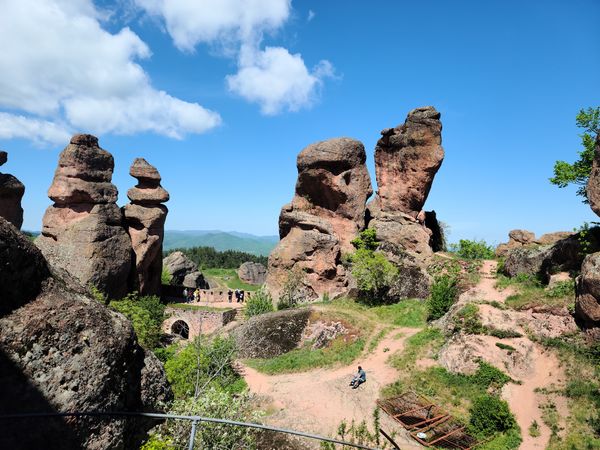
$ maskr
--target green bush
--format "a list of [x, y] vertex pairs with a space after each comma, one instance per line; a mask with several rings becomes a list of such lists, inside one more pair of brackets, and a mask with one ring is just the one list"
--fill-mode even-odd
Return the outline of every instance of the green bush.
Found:
[[398, 270], [395, 265], [388, 261], [384, 254], [363, 248], [359, 248], [352, 256], [352, 274], [356, 281], [359, 293], [359, 299], [368, 304], [374, 305], [386, 303], [387, 295], [398, 274]]
[[475, 399], [470, 409], [470, 430], [477, 436], [483, 438], [491, 436], [499, 432], [506, 432], [516, 427], [516, 422], [512, 414], [506, 401], [502, 400], [495, 396], [484, 394]]
[[288, 274], [283, 286], [282, 291], [277, 303], [277, 310], [284, 310], [296, 307], [300, 303], [305, 300], [304, 281], [305, 277], [305, 273], [302, 269], [294, 268]]
[[376, 229], [368, 228], [360, 233], [358, 237], [351, 241], [354, 247], [358, 250], [363, 250], [374, 251], [378, 248], [378, 243], [376, 235]]
[[560, 298], [570, 296], [575, 296], [575, 284], [573, 280], [564, 280], [566, 281], [561, 281], [557, 283], [551, 288], [546, 292], [546, 296], [552, 298]]
[[176, 398], [185, 398], [198, 395], [209, 387], [230, 392], [241, 392], [245, 387], [244, 381], [233, 368], [236, 349], [233, 338], [225, 338], [218, 336], [212, 340], [203, 336], [199, 336], [179, 352], [169, 358], [164, 365], [166, 374]]
[[495, 256], [494, 246], [489, 245], [483, 240], [471, 240], [461, 239], [458, 244], [450, 244], [450, 250], [462, 258], [467, 259], [493, 259]]
[[126, 316], [131, 322], [138, 338], [139, 343], [146, 348], [152, 349], [159, 346], [162, 333], [161, 327], [165, 317], [165, 307], [157, 296], [144, 296], [140, 297], [137, 293], [133, 293], [120, 300], [111, 301], [109, 305], [110, 307]]
[[480, 318], [478, 305], [470, 303], [461, 308], [456, 314], [453, 319], [454, 327], [454, 332], [459, 332], [461, 331], [468, 334], [485, 334], [485, 328], [482, 323]]
[[261, 289], [252, 294], [252, 296], [247, 300], [244, 312], [246, 318], [274, 311], [273, 301], [271, 296], [266, 289], [262, 288]]
[[499, 369], [483, 361], [480, 361], [478, 370], [471, 376], [474, 383], [486, 390], [491, 387], [497, 388], [501, 388], [503, 385], [512, 380], [511, 378]]
[[443, 275], [436, 277], [432, 286], [430, 296], [427, 301], [428, 309], [428, 320], [435, 320], [443, 316], [455, 302], [458, 294], [457, 279], [456, 277], [449, 275]]

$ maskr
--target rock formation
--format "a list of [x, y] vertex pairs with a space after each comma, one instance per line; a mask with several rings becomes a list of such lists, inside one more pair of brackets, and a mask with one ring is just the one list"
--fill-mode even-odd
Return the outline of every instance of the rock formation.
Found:
[[138, 184], [133, 188], [129, 190], [127, 195], [131, 202], [123, 208], [127, 231], [131, 239], [134, 255], [134, 259], [131, 284], [133, 289], [144, 295], [159, 295], [161, 286], [162, 262], [162, 247], [164, 235], [164, 226], [168, 210], [162, 203], [169, 201], [169, 194], [160, 184], [161, 178], [157, 169], [142, 158], [136, 158], [130, 169], [130, 175], [138, 180]]
[[[575, 308], [577, 317], [581, 320], [586, 327], [600, 327], [600, 252], [586, 255], [583, 262], [580, 274], [577, 278], [576, 283], [576, 303]], [[597, 136], [596, 141], [594, 158], [591, 172], [586, 189], [589, 203], [591, 208], [596, 214], [600, 216], [600, 136]]]
[[267, 271], [264, 265], [259, 263], [251, 262], [245, 262], [238, 268], [237, 273], [240, 280], [248, 284], [257, 285], [261, 285], [265, 283]]
[[[16, 178], [9, 174], [4, 174], [0, 173], [0, 216], [12, 223], [16, 228], [20, 229], [23, 221], [23, 210], [21, 206], [21, 200], [25, 191], [24, 185]], [[3, 151], [0, 151], [0, 167], [7, 162], [7, 153]]]
[[376, 176], [378, 187], [376, 196], [369, 204], [368, 208], [370, 217], [369, 227], [375, 229], [379, 240], [399, 245], [408, 252], [422, 258], [429, 257], [440, 244], [440, 230], [434, 213], [427, 214], [422, 210], [431, 188], [434, 177], [441, 165], [444, 157], [444, 151], [441, 145], [441, 130], [440, 113], [432, 107], [423, 107], [412, 110], [408, 115], [405, 123], [394, 128], [384, 129], [375, 149]]
[[559, 241], [567, 238], [573, 235], [573, 233], [560, 231], [544, 234], [538, 239], [536, 239], [535, 234], [530, 231], [517, 229], [509, 231], [509, 241], [506, 243], [502, 243], [498, 245], [495, 251], [496, 256], [501, 257], [505, 257], [514, 249], [526, 246], [543, 245], [552, 245]]
[[[130, 321], [91, 298], [74, 292], [52, 278], [40, 251], [4, 219], [0, 218], [0, 375], [0, 414], [40, 412], [105, 411], [155, 411], [160, 401], [167, 401], [172, 397], [162, 366], [151, 353], [147, 353], [138, 345]], [[113, 448], [118, 449], [139, 448], [141, 434], [155, 424], [151, 422], [136, 422], [135, 426], [123, 417], [109, 420], [99, 420], [95, 418], [43, 419], [3, 421], [3, 431], [0, 435], [0, 448], [91, 449]]]
[[175, 251], [167, 256], [162, 263], [164, 268], [171, 278], [170, 284], [180, 286], [184, 286], [190, 288], [199, 288], [204, 289], [209, 287], [203, 275], [198, 269], [197, 265], [184, 254], [180, 251]]
[[298, 177], [293, 201], [282, 208], [279, 219], [280, 242], [270, 255], [267, 279], [266, 283], [274, 296], [278, 297], [293, 270], [303, 274], [302, 287], [307, 298], [316, 298], [326, 293], [332, 297], [347, 292], [349, 283], [346, 271], [341, 262], [341, 254], [353, 251], [351, 241], [365, 226], [365, 206], [367, 198], [372, 194], [370, 178], [365, 164], [366, 154], [361, 142], [347, 138], [337, 138], [309, 145], [297, 157]]
[[122, 214], [116, 203], [118, 193], [111, 181], [114, 165], [113, 155], [99, 147], [97, 137], [83, 134], [73, 136], [70, 143], [60, 155], [57, 170], [47, 195], [55, 202], [44, 214], [42, 233], [35, 241], [47, 260], [53, 273], [68, 281], [71, 286], [79, 285], [80, 289], [86, 290], [93, 286], [113, 298], [123, 297], [128, 292], [128, 279], [131, 267], [131, 241], [123, 225]]

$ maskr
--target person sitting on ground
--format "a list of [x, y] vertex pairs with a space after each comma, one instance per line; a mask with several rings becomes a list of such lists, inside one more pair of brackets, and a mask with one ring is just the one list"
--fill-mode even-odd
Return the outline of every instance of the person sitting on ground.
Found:
[[366, 382], [366, 374], [364, 370], [363, 370], [361, 366], [358, 366], [358, 371], [356, 375], [355, 375], [350, 383], [350, 385], [353, 389], [357, 389], [360, 385]]

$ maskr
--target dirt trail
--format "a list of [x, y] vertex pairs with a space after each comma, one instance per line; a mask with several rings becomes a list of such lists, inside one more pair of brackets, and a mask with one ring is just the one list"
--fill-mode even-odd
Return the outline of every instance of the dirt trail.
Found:
[[[529, 375], [520, 379], [521, 385], [510, 383], [505, 386], [502, 393], [503, 398], [507, 401], [521, 429], [523, 441], [519, 449], [523, 450], [544, 449], [548, 444], [551, 434], [550, 429], [542, 422], [542, 412], [539, 406], [544, 399], [543, 395], [535, 391], [539, 388], [548, 388], [552, 385], [559, 385], [564, 379], [564, 374], [555, 355], [543, 350], [539, 345], [534, 344], [533, 349], [534, 354], [532, 358], [534, 364]], [[474, 289], [481, 298], [492, 301], [504, 302], [507, 297], [515, 292], [511, 287], [500, 291], [495, 287], [496, 281], [494, 276], [497, 266], [497, 261], [485, 260], [481, 268], [481, 280]], [[534, 420], [539, 424], [541, 436], [537, 437], [530, 437], [528, 430]]]
[[[320, 434], [334, 436], [338, 426], [343, 419], [349, 422], [353, 419], [357, 422], [364, 420], [371, 424], [371, 419], [381, 387], [397, 380], [397, 371], [386, 363], [389, 356], [403, 349], [405, 339], [420, 330], [408, 328], [395, 328], [379, 344], [375, 350], [350, 366], [331, 369], [318, 369], [302, 373], [277, 375], [271, 376], [262, 374], [251, 368], [243, 366], [244, 377], [252, 392], [266, 397], [272, 402], [271, 407], [276, 410], [268, 419], [269, 424], [291, 427], [298, 430]], [[349, 387], [349, 382], [356, 370], [359, 363], [367, 372], [367, 382], [355, 391]], [[414, 442], [398, 436], [399, 441], [403, 449], [422, 448]], [[399, 338], [395, 338], [399, 332], [404, 334]]]

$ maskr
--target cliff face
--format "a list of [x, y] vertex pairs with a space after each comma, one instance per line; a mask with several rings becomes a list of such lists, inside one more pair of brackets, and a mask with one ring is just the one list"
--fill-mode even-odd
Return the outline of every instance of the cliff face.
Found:
[[428, 293], [429, 279], [421, 264], [441, 245], [441, 232], [434, 212], [428, 213], [422, 210], [437, 171], [445, 155], [441, 146], [441, 128], [440, 115], [432, 106], [411, 110], [404, 124], [383, 131], [375, 150], [376, 173], [378, 184], [377, 194], [367, 207], [366, 202], [372, 194], [371, 181], [365, 164], [366, 156], [362, 143], [346, 137], [315, 143], [302, 150], [297, 159], [298, 177], [293, 201], [283, 207], [279, 218], [280, 242], [270, 255], [266, 284], [277, 298], [293, 271], [302, 274], [302, 287], [306, 298], [314, 299], [326, 293], [332, 297], [353, 292], [353, 282], [342, 262], [342, 255], [355, 251], [351, 242], [365, 227], [375, 228], [378, 239], [399, 267], [402, 273], [426, 287], [417, 293], [422, 296]]
[[[122, 411], [154, 410], [157, 402], [171, 399], [171, 393], [162, 367], [151, 354], [146, 354], [138, 344], [130, 322], [121, 315], [110, 310], [93, 299], [70, 290], [51, 276], [41, 252], [5, 220], [0, 218], [0, 399], [0, 414], [12, 414], [21, 412]], [[92, 448], [137, 448], [140, 439], [139, 430], [150, 429], [151, 423], [135, 422], [136, 431], [125, 419], [101, 420], [91, 418], [71, 419], [55, 419], [15, 420], [0, 433], [0, 448], [51, 448], [69, 449]]]

